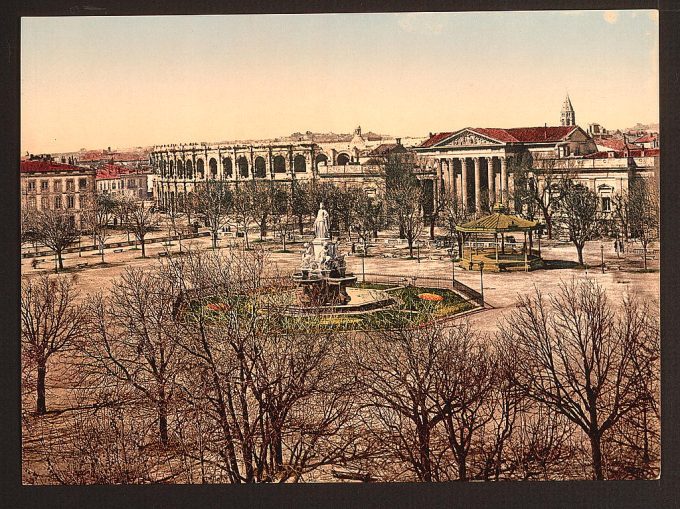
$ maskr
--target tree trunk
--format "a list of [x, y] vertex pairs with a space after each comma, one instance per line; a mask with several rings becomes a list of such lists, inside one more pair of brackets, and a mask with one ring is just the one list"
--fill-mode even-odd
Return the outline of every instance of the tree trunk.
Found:
[[44, 415], [46, 412], [45, 389], [46, 367], [44, 364], [38, 366], [37, 379], [37, 403], [36, 407], [38, 415]]
[[583, 266], [584, 265], [583, 252], [583, 246], [578, 244], [575, 244], [577, 251], [578, 257], [578, 261], [579, 265]]
[[404, 239], [405, 237], [405, 229], [402, 223], [401, 225], [400, 223], [399, 228], [399, 237], [400, 239]]
[[411, 258], [413, 258], [413, 240], [410, 238], [408, 238], [409, 256]]
[[62, 252], [58, 250], [57, 255], [58, 259], [58, 263], [59, 269], [63, 269], [64, 268], [62, 256]]
[[435, 217], [433, 214], [430, 218], [430, 231], [429, 236], [430, 240], [434, 240], [435, 238], [435, 233], [434, 235], [435, 227]]
[[144, 258], [146, 257], [145, 252], [145, 242], [143, 237], [139, 239], [141, 240], [140, 241], [142, 253], [142, 258]]
[[212, 246], [213, 250], [215, 250], [217, 246], [217, 230], [214, 230], [212, 233]]
[[264, 237], [266, 234], [266, 218], [264, 217], [263, 216], [260, 225], [260, 240], [262, 241]]
[[467, 479], [466, 457], [464, 454], [458, 461], [458, 473], [459, 477], [458, 480], [461, 481], [467, 481]]
[[168, 442], [168, 424], [167, 411], [163, 402], [159, 407], [159, 427], [161, 443], [166, 446]]
[[603, 480], [604, 478], [602, 466], [601, 442], [601, 438], [599, 434], [595, 433], [589, 437], [590, 441], [592, 456], [592, 463], [593, 473], [596, 480]]
[[647, 262], [647, 245], [644, 241], [642, 244], [643, 248], [643, 264], [644, 270], [647, 270], [648, 267]]
[[546, 221], [547, 238], [552, 241], [552, 219], [551, 215], [545, 215], [544, 213], [544, 217]]
[[302, 235], [303, 235], [304, 230], [303, 225], [303, 217], [304, 216], [300, 215], [298, 217], [298, 224], [299, 234]]

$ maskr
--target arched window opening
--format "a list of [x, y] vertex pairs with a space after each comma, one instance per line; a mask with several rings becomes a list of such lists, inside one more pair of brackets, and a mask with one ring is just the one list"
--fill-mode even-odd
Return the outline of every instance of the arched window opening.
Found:
[[241, 156], [238, 160], [239, 175], [243, 178], [248, 178], [249, 174], [248, 166], [248, 162], [246, 158]]
[[257, 157], [255, 160], [254, 169], [254, 173], [256, 178], [265, 178], [266, 176], [266, 163], [264, 158], [262, 157]]
[[199, 158], [196, 163], [196, 167], [197, 177], [201, 179], [204, 179], [205, 177], [204, 162], [202, 158]]
[[274, 165], [274, 173], [285, 173], [286, 171], [286, 164], [285, 159], [283, 156], [279, 155], [275, 156], [273, 161]]
[[306, 172], [306, 161], [304, 156], [300, 155], [299, 155], [294, 158], [294, 172], [297, 173]]
[[233, 176], [233, 167], [231, 158], [227, 157], [226, 156], [223, 160], [223, 174], [228, 178], [232, 178]]

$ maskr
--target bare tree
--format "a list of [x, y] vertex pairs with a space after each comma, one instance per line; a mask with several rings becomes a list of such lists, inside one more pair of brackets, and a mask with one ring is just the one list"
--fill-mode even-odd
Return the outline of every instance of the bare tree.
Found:
[[104, 262], [104, 246], [106, 241], [110, 236], [109, 225], [115, 214], [116, 203], [108, 194], [98, 194], [95, 199], [95, 206], [84, 214], [86, 227], [91, 231], [95, 245], [99, 245], [101, 251], [102, 263]]
[[386, 201], [388, 205], [388, 213], [391, 218], [399, 227], [400, 237], [406, 238], [409, 249], [409, 256], [413, 258], [413, 245], [423, 231], [424, 223], [422, 215], [424, 195], [421, 185], [415, 174], [415, 162], [412, 157], [405, 154], [396, 154], [389, 157], [384, 166], [384, 172], [386, 192]]
[[54, 252], [58, 261], [58, 269], [64, 269], [62, 254], [65, 249], [79, 238], [80, 232], [76, 229], [73, 217], [65, 211], [57, 210], [36, 210], [31, 212], [27, 222], [27, 226], [33, 233], [38, 242], [42, 243]]
[[356, 416], [356, 398], [347, 389], [348, 370], [337, 350], [340, 345], [333, 334], [316, 331], [291, 333], [277, 327], [280, 318], [275, 309], [263, 305], [257, 296], [262, 285], [265, 264], [259, 252], [223, 255], [219, 253], [193, 254], [168, 267], [186, 287], [186, 294], [192, 301], [184, 309], [182, 333], [178, 335], [178, 343], [186, 351], [188, 371], [181, 381], [182, 395], [187, 405], [203, 417], [202, 425], [211, 440], [203, 443], [203, 456], [213, 459], [228, 482], [270, 482], [299, 481], [307, 474], [325, 465], [342, 463], [360, 454], [361, 439], [351, 422]]
[[140, 201], [132, 203], [127, 216], [127, 224], [129, 229], [140, 243], [142, 252], [142, 257], [146, 258], [145, 245], [145, 240], [148, 233], [156, 228], [158, 224], [158, 216], [150, 207], [146, 207], [145, 203]]
[[[634, 352], [640, 352], [648, 336], [649, 318], [644, 315], [644, 308], [634, 301], [625, 302], [626, 311], [616, 316], [602, 288], [590, 280], [581, 281], [562, 282], [559, 290], [546, 300], [537, 288], [536, 295], [519, 298], [517, 311], [513, 312], [499, 331], [505, 351], [515, 358], [516, 371], [513, 377], [516, 384], [524, 390], [529, 397], [563, 415], [581, 429], [590, 442], [592, 472], [595, 479], [604, 479], [606, 467], [602, 443], [608, 432], [623, 418], [641, 405], [642, 401], [635, 389], [640, 384], [640, 369], [636, 367]], [[636, 362], [646, 365], [653, 360], [641, 354]]]
[[659, 216], [660, 212], [658, 187], [653, 179], [638, 178], [631, 181], [628, 196], [628, 222], [632, 236], [640, 241], [643, 249], [643, 257], [644, 269], [647, 270], [647, 251], [650, 243], [658, 239], [659, 233]]
[[[181, 362], [177, 353], [176, 340], [178, 329], [175, 318], [176, 302], [180, 295], [175, 284], [157, 271], [144, 271], [129, 267], [114, 284], [109, 299], [104, 299], [101, 294], [91, 299], [89, 309], [92, 319], [92, 329], [87, 341], [81, 343], [81, 348], [90, 361], [94, 377], [102, 377], [101, 382], [107, 383], [112, 379], [123, 384], [144, 400], [150, 403], [157, 413], [158, 435], [163, 444], [168, 444], [168, 416], [175, 389], [174, 380], [179, 370]], [[97, 383], [96, 378], [92, 378], [91, 384]]]
[[233, 206], [233, 213], [232, 217], [236, 225], [243, 233], [244, 237], [245, 249], [249, 249], [248, 230], [250, 223], [255, 220], [255, 212], [254, 210], [252, 196], [249, 191], [252, 186], [248, 183], [240, 185], [242, 186], [234, 192]]
[[461, 200], [455, 197], [447, 196], [443, 201], [441, 206], [440, 217], [446, 229], [453, 256], [454, 242], [454, 238], [456, 241], [458, 257], [463, 257], [463, 250], [464, 234], [455, 228], [463, 224], [473, 217], [465, 208]]
[[283, 251], [286, 251], [286, 240], [295, 228], [294, 219], [295, 221], [295, 215], [293, 206], [292, 197], [282, 186], [275, 186], [272, 192], [272, 213], [271, 217], [275, 231], [278, 232], [281, 238]]
[[54, 354], [69, 349], [84, 336], [87, 325], [86, 313], [82, 307], [74, 303], [77, 296], [74, 279], [63, 277], [53, 277], [43, 274], [34, 278], [27, 278], [22, 281], [21, 300], [22, 351], [37, 371], [36, 393], [37, 397], [36, 406], [37, 413], [41, 415], [46, 413], [46, 378], [49, 361]]
[[226, 225], [233, 201], [233, 196], [227, 184], [222, 181], [210, 180], [201, 184], [196, 194], [196, 212], [211, 231], [213, 249], [217, 248], [217, 238], [219, 230]]
[[351, 203], [352, 211], [352, 229], [357, 235], [358, 239], [362, 244], [364, 258], [368, 253], [368, 242], [384, 225], [385, 219], [384, 202], [376, 197], [371, 197], [361, 190], [355, 193]]
[[580, 184], [568, 180], [563, 183], [563, 196], [560, 202], [560, 219], [568, 233], [570, 241], [574, 244], [577, 250], [579, 264], [584, 265], [583, 251], [586, 241], [595, 239], [600, 231], [600, 226], [597, 194]]

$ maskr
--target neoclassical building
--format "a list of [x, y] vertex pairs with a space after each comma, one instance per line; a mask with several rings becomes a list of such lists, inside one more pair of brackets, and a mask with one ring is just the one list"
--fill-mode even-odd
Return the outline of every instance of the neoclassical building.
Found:
[[513, 159], [530, 154], [536, 164], [548, 164], [557, 171], [569, 172], [575, 180], [599, 194], [602, 212], [611, 212], [611, 197], [627, 190], [630, 178], [649, 176], [658, 169], [659, 149], [646, 150], [642, 147], [625, 145], [622, 151], [602, 154], [591, 136], [575, 123], [575, 112], [567, 95], [560, 114], [561, 126], [552, 126], [513, 128], [466, 128], [451, 132], [430, 133], [430, 137], [414, 149], [420, 156], [422, 165], [428, 167], [435, 176], [434, 197], [440, 201], [445, 197], [455, 198], [470, 211], [479, 211], [500, 202], [513, 209], [514, 176], [512, 172]]

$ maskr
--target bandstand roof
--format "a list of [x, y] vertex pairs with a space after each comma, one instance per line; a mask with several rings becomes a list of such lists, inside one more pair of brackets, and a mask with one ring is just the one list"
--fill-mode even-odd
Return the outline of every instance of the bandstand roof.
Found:
[[531, 221], [515, 215], [507, 214], [501, 211], [496, 211], [491, 214], [456, 227], [456, 231], [471, 233], [487, 233], [527, 231], [535, 230], [540, 228], [538, 221]]

